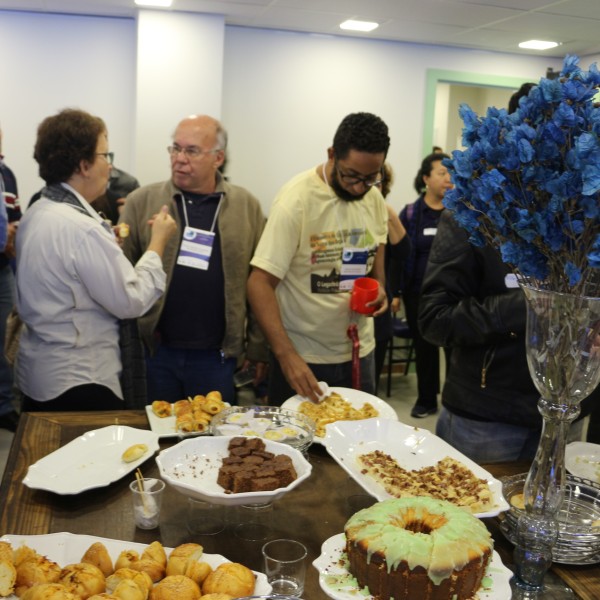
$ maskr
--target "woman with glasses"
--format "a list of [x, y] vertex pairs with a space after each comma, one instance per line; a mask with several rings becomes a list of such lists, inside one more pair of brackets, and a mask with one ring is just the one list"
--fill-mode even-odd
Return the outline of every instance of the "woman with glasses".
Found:
[[[437, 413], [437, 395], [440, 390], [440, 376], [439, 348], [427, 342], [420, 333], [417, 325], [420, 292], [432, 243], [436, 234], [438, 223], [444, 207], [442, 202], [446, 191], [452, 187], [450, 176], [442, 161], [449, 156], [442, 153], [434, 153], [425, 157], [415, 179], [414, 186], [419, 196], [415, 202], [404, 207], [400, 214], [400, 219], [408, 234], [411, 244], [411, 252], [404, 264], [401, 287], [406, 317], [414, 340], [418, 393], [417, 400], [411, 412], [412, 418], [423, 418]], [[394, 301], [393, 308], [399, 305]]]
[[176, 229], [173, 219], [164, 211], [154, 217], [150, 243], [146, 252], [134, 267], [124, 256], [112, 230], [89, 204], [106, 190], [113, 154], [109, 151], [106, 126], [101, 119], [79, 110], [67, 109], [44, 120], [39, 127], [34, 152], [40, 175], [46, 184], [39, 199], [23, 216], [17, 237], [17, 308], [24, 325], [20, 338], [16, 369], [18, 387], [24, 393], [22, 410], [90, 410], [123, 408], [120, 382], [119, 320], [138, 317], [146, 312], [164, 291], [166, 280], [161, 258], [166, 243]]

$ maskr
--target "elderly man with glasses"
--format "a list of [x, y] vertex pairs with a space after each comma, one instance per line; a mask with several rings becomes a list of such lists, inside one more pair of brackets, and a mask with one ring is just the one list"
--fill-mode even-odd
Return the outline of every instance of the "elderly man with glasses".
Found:
[[375, 317], [387, 309], [384, 268], [384, 247], [386, 242], [388, 214], [383, 198], [377, 187], [382, 181], [382, 171], [390, 142], [387, 126], [380, 118], [369, 113], [355, 113], [347, 116], [337, 129], [325, 163], [298, 175], [281, 189], [273, 205], [264, 234], [252, 260], [253, 269], [248, 282], [249, 300], [272, 349], [268, 396], [271, 404], [280, 404], [295, 393], [317, 400], [321, 394], [320, 379], [330, 386], [359, 387], [366, 392], [375, 393], [375, 384], [373, 320], [350, 310], [350, 293], [355, 277], [369, 275], [380, 282], [378, 297], [372, 303]]
[[138, 323], [147, 351], [147, 389], [148, 403], [158, 399], [172, 401], [217, 390], [226, 402], [235, 403], [233, 373], [241, 358], [257, 364], [256, 383], [263, 377], [267, 358], [264, 338], [253, 316], [247, 309], [246, 282], [250, 269], [249, 264], [263, 229], [265, 220], [258, 200], [246, 189], [226, 182], [219, 170], [225, 160], [227, 135], [221, 123], [209, 116], [194, 115], [182, 120], [176, 127], [171, 145], [167, 148], [171, 165], [171, 180], [138, 188], [128, 196], [120, 221], [129, 225], [131, 234], [124, 241], [124, 252], [134, 262], [144, 247], [150, 231], [149, 223], [162, 204], [168, 204], [170, 212], [177, 222], [178, 232], [167, 247], [163, 261], [168, 276], [166, 293]]

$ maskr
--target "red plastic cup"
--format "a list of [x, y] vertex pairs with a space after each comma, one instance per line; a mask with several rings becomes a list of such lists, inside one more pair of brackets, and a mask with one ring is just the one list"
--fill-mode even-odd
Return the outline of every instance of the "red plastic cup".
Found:
[[366, 304], [377, 299], [379, 291], [379, 282], [372, 278], [365, 277], [355, 279], [351, 295], [350, 306], [353, 311], [363, 314], [371, 314], [376, 310], [376, 306], [366, 306]]

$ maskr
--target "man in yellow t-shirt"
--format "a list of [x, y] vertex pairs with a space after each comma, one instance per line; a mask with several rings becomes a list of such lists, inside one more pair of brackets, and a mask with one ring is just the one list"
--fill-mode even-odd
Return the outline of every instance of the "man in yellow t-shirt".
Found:
[[317, 381], [324, 381], [330, 386], [352, 387], [353, 345], [348, 333], [350, 324], [357, 324], [360, 349], [361, 390], [371, 393], [375, 392], [373, 323], [371, 318], [350, 311], [350, 294], [354, 278], [367, 275], [380, 282], [378, 298], [372, 303], [376, 308], [374, 317], [388, 309], [385, 291], [384, 258], [388, 216], [383, 198], [377, 187], [382, 178], [382, 170], [390, 142], [387, 126], [380, 118], [369, 113], [354, 113], [345, 117], [337, 130], [326, 162], [296, 176], [281, 189], [275, 200], [264, 231], [251, 263], [253, 267], [248, 283], [248, 297], [254, 313], [269, 342], [272, 353], [269, 377], [269, 402], [275, 406], [296, 393], [316, 401], [321, 392]]

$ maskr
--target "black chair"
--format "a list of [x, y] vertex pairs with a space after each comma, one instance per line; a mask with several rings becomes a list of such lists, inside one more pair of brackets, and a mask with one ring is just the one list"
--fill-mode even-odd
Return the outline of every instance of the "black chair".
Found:
[[415, 362], [414, 342], [408, 324], [406, 320], [394, 317], [392, 324], [393, 335], [390, 339], [388, 349], [387, 374], [387, 396], [390, 397], [391, 393], [391, 385], [393, 366], [396, 364], [404, 364], [404, 369], [403, 376], [408, 374], [411, 363]]

